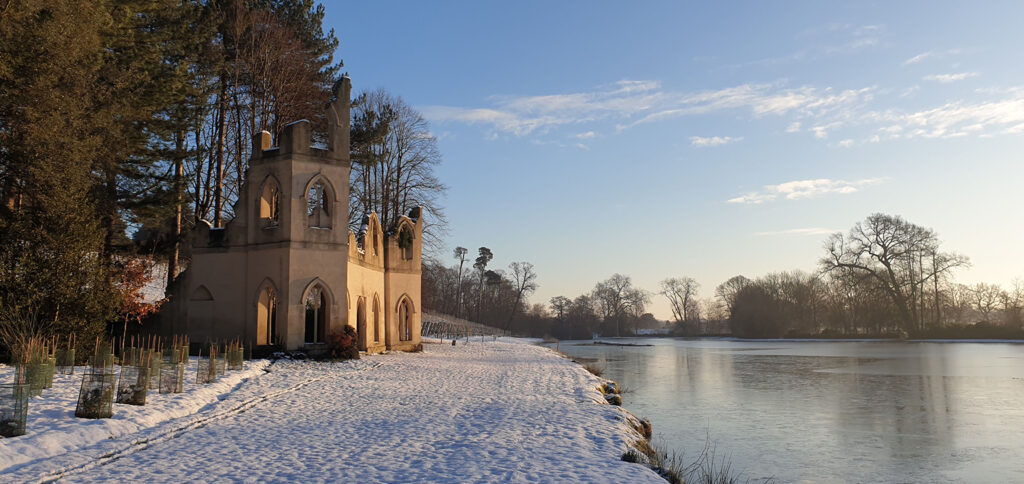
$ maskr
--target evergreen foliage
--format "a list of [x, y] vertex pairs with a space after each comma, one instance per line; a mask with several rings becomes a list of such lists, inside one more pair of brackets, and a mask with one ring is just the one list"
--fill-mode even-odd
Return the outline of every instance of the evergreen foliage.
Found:
[[[338, 40], [322, 28], [324, 8], [308, 0], [11, 0], [0, 9], [0, 327], [33, 334], [76, 333], [80, 342], [88, 342], [109, 328], [117, 330], [118, 313], [139, 301], [137, 291], [120, 290], [126, 275], [140, 283], [133, 257], [139, 246], [150, 252], [167, 252], [176, 266], [181, 236], [196, 219], [227, 211], [237, 196], [249, 156], [251, 135], [265, 129], [277, 133], [287, 123], [303, 117], [322, 124], [322, 112], [341, 66], [333, 60]], [[194, 217], [182, 216], [191, 204]], [[126, 236], [135, 230], [136, 244]]]
[[88, 0], [24, 0], [11, 3], [0, 25], [0, 216], [0, 324], [39, 335], [58, 330], [86, 336], [102, 330], [116, 303], [111, 287], [111, 268], [101, 257], [105, 239], [98, 218], [100, 211], [93, 197], [96, 186], [93, 168], [101, 164], [103, 144], [108, 141], [95, 122], [109, 116], [99, 89], [110, 28], [113, 23], [110, 13]]

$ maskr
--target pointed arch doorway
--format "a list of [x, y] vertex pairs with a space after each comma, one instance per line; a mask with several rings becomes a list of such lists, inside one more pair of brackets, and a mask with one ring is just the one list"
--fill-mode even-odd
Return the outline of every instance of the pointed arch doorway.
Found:
[[358, 346], [360, 351], [366, 351], [368, 346], [367, 336], [366, 305], [366, 299], [360, 296], [357, 303], [356, 326]]
[[326, 292], [321, 285], [317, 284], [309, 290], [305, 299], [305, 320], [304, 343], [311, 344], [324, 343], [326, 340], [326, 329], [330, 304]]

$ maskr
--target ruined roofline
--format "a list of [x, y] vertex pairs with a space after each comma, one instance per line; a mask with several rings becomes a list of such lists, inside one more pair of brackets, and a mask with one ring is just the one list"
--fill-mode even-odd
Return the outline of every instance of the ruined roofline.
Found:
[[264, 130], [253, 135], [250, 164], [259, 164], [261, 159], [274, 158], [284, 155], [304, 154], [346, 162], [350, 161], [350, 144], [351, 80], [346, 76], [341, 79], [336, 87], [336, 97], [327, 105], [325, 115], [327, 123], [327, 148], [313, 148], [313, 134], [310, 121], [305, 119], [294, 121], [283, 127], [275, 146], [272, 134]]
[[[350, 261], [381, 267], [385, 267], [385, 254], [389, 248], [397, 248], [399, 244], [398, 231], [388, 232], [384, 231], [376, 212], [371, 212], [365, 215], [358, 231], [348, 230], [348, 236], [349, 246], [348, 257]], [[421, 207], [415, 207], [406, 215], [400, 216], [397, 225], [399, 229], [404, 226], [410, 227], [416, 239], [422, 239]], [[373, 234], [379, 234], [379, 238], [375, 240]]]

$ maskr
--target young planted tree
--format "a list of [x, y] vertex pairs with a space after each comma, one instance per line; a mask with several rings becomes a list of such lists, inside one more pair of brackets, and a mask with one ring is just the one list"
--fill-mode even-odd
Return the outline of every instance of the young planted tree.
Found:
[[152, 273], [153, 263], [152, 259], [137, 257], [125, 259], [120, 265], [120, 280], [116, 288], [120, 300], [119, 315], [123, 322], [121, 342], [121, 348], [123, 353], [129, 323], [141, 325], [145, 318], [157, 312], [165, 299], [147, 303], [143, 290], [153, 279]]

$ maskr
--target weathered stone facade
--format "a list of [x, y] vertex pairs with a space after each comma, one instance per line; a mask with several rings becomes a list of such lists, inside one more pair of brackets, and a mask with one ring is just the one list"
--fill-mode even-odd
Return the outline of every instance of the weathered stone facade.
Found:
[[420, 347], [420, 301], [422, 222], [419, 208], [399, 220], [397, 233], [385, 235], [375, 213], [367, 216], [359, 235], [348, 231], [350, 167], [350, 84], [347, 77], [328, 112], [329, 128], [326, 150], [313, 147], [309, 121], [298, 121], [285, 127], [275, 147], [266, 131], [254, 139], [252, 159], [235, 208], [235, 217], [222, 230], [201, 222], [191, 234], [192, 258], [189, 268], [179, 276], [172, 288], [171, 299], [160, 315], [163, 334], [188, 334], [193, 342], [240, 340], [255, 346], [279, 344], [288, 350], [319, 351], [325, 349], [328, 335], [350, 325], [357, 329], [361, 351], [412, 350]]

